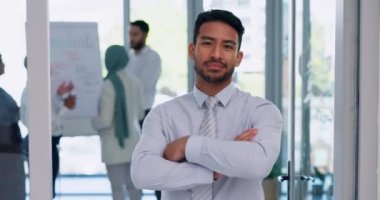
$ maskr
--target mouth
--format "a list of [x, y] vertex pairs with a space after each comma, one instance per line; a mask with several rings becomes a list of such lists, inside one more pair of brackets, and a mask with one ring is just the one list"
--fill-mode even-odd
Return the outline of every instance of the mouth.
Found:
[[225, 69], [226, 67], [227, 66], [223, 63], [219, 62], [206, 62], [204, 66], [209, 70], [212, 71], [220, 71]]

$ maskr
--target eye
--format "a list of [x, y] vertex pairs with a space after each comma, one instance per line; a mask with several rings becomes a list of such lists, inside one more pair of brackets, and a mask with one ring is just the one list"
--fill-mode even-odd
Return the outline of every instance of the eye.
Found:
[[225, 44], [224, 47], [229, 50], [234, 50], [235, 48], [235, 46], [231, 44]]
[[207, 40], [203, 41], [200, 43], [204, 46], [211, 46], [212, 44], [212, 42]]

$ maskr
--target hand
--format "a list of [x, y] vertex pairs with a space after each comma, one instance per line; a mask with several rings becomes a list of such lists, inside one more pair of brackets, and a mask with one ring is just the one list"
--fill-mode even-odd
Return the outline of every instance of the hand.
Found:
[[222, 177], [224, 175], [216, 172], [213, 172], [213, 177], [214, 181], [215, 181]]
[[57, 90], [57, 94], [60, 96], [63, 96], [64, 94], [69, 93], [74, 89], [74, 86], [72, 82], [71, 81], [68, 83], [64, 82], [60, 84]]
[[76, 104], [76, 96], [71, 94], [66, 98], [64, 100], [64, 106], [71, 110], [72, 109], [74, 109]]
[[250, 128], [252, 129], [249, 129], [245, 131], [237, 136], [236, 136], [234, 140], [237, 141], [251, 141], [257, 134], [258, 130], [254, 128]]
[[168, 144], [167, 145], [164, 151], [164, 158], [171, 161], [178, 162], [185, 160], [185, 150], [188, 139], [191, 136], [186, 136], [175, 140]]

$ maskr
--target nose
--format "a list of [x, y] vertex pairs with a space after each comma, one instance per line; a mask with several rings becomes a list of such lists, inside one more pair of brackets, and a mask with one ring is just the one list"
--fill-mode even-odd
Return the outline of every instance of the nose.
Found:
[[222, 55], [222, 50], [220, 45], [214, 45], [214, 47], [212, 49], [211, 56], [212, 58], [217, 60], [221, 59]]

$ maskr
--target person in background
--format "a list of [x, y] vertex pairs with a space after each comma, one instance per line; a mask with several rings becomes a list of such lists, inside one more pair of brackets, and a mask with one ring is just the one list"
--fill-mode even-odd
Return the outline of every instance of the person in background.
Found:
[[130, 46], [132, 49], [130, 56], [130, 60], [126, 69], [131, 76], [135, 76], [138, 80], [142, 86], [144, 107], [145, 115], [149, 112], [153, 105], [156, 92], [156, 86], [160, 76], [161, 72], [161, 60], [159, 54], [148, 46], [146, 45], [146, 41], [149, 31], [149, 25], [145, 21], [139, 20], [130, 23], [131, 27], [129, 32]]
[[[57, 177], [59, 173], [60, 160], [59, 155], [59, 145], [63, 132], [63, 119], [66, 112], [75, 108], [76, 102], [76, 96], [71, 93], [75, 86], [70, 82], [62, 82], [58, 87], [56, 91], [52, 93], [51, 101], [52, 111], [51, 115], [52, 119], [52, 184], [52, 189], [53, 199], [56, 195], [55, 184]], [[27, 128], [29, 123], [28, 116], [28, 90], [26, 85], [22, 93], [20, 112], [22, 122]], [[25, 137], [26, 149], [27, 147], [29, 135]], [[24, 65], [27, 70], [27, 56], [24, 60]]]
[[[18, 124], [19, 118], [19, 108], [14, 100], [5, 90], [0, 87], [0, 199], [5, 200], [25, 200], [25, 173], [22, 152], [22, 139], [20, 129]], [[0, 77], [5, 73], [5, 66], [0, 53]]]
[[[146, 44], [147, 37], [149, 32], [149, 25], [145, 21], [141, 20], [137, 20], [130, 23], [131, 26], [129, 32], [130, 46], [133, 50], [130, 55], [130, 60], [127, 68], [126, 69], [131, 75], [136, 77], [139, 81], [142, 87], [143, 91], [143, 98], [145, 114], [144, 118], [148, 114], [152, 107], [154, 102], [156, 91], [156, 86], [160, 76], [161, 72], [161, 60], [159, 54], [148, 46]], [[161, 191], [155, 191], [155, 194], [158, 200], [162, 199], [161, 198]], [[141, 128], [144, 119], [140, 120]]]
[[243, 54], [240, 50], [244, 28], [239, 18], [229, 11], [221, 10], [211, 10], [200, 13], [195, 21], [193, 42], [189, 46], [189, 55], [194, 63], [194, 69], [196, 73], [195, 84], [193, 91], [187, 94], [168, 101], [153, 108], [144, 121], [142, 135], [133, 153], [131, 171], [133, 183], [138, 188], [157, 190], [162, 190], [163, 200], [224, 200], [228, 199], [249, 200], [264, 200], [262, 181], [270, 172], [280, 152], [280, 147], [282, 124], [282, 117], [278, 108], [272, 103], [262, 98], [253, 96], [236, 88], [232, 83], [232, 74], [243, 58]]
[[99, 104], [98, 116], [92, 120], [92, 125], [98, 132], [100, 136], [102, 157], [102, 162], [106, 164], [107, 174], [111, 184], [112, 194], [113, 200], [125, 200], [128, 195], [131, 200], [141, 200], [141, 191], [135, 188], [131, 180], [130, 171], [130, 163], [133, 150], [139, 139], [141, 133], [141, 129], [138, 121], [144, 117], [144, 112], [141, 97], [142, 95], [141, 88], [138, 81], [126, 73], [120, 71], [125, 68], [128, 62], [128, 56], [124, 47], [119, 45], [112, 45], [106, 50], [105, 57], [105, 63], [108, 73], [104, 80], [101, 94]]

